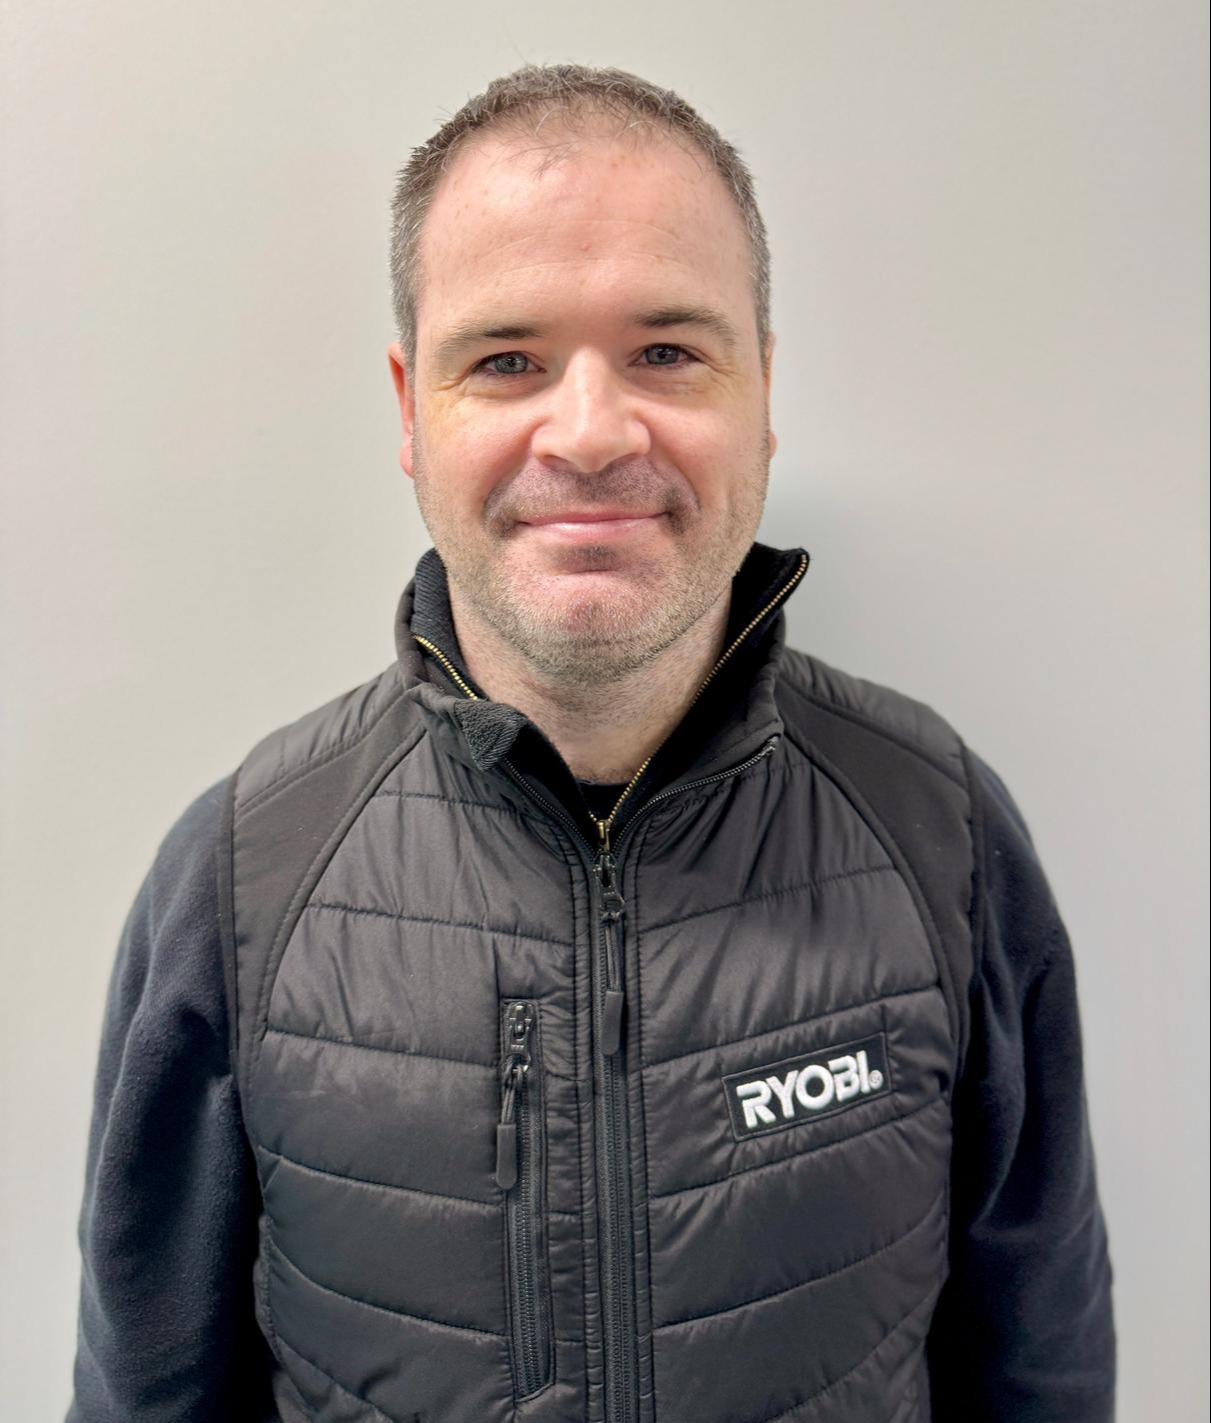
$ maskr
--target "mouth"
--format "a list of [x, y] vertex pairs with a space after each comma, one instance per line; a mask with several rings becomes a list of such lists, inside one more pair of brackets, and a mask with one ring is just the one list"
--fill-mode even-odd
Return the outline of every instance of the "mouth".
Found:
[[532, 530], [539, 536], [574, 543], [579, 542], [594, 543], [621, 539], [645, 532], [657, 526], [666, 516], [664, 511], [640, 511], [620, 509], [597, 508], [590, 510], [565, 510], [517, 521], [520, 527]]

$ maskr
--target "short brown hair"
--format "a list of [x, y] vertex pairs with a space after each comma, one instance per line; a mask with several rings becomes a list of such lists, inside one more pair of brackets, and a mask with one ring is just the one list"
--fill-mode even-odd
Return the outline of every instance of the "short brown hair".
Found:
[[424, 221], [438, 183], [451, 160], [473, 136], [492, 128], [520, 128], [530, 123], [532, 132], [554, 115], [569, 129], [582, 119], [616, 118], [621, 131], [644, 129], [687, 139], [711, 161], [736, 203], [749, 239], [759, 348], [764, 355], [770, 326], [770, 258], [765, 228], [756, 201], [751, 173], [736, 148], [677, 94], [620, 69], [558, 64], [544, 66], [528, 65], [493, 81], [483, 93], [472, 98], [427, 141], [415, 149], [399, 173], [391, 207], [390, 268], [393, 306], [400, 340], [412, 369], [416, 356], [420, 240]]

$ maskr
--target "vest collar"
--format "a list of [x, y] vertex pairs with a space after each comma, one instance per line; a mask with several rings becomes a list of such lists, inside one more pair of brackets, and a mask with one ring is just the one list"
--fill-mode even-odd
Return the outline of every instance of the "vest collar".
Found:
[[[779, 550], [754, 542], [735, 578], [723, 652], [689, 711], [630, 786], [624, 799], [626, 812], [638, 807], [653, 792], [721, 772], [747, 759], [783, 730], [773, 694], [785, 638], [783, 605], [805, 574], [810, 556], [802, 549]], [[573, 776], [548, 738], [518, 709], [490, 699], [467, 671], [454, 629], [445, 565], [434, 548], [420, 558], [414, 577], [401, 595], [394, 628], [399, 666], [433, 736], [444, 751], [515, 794], [514, 773], [537, 782], [545, 796], [554, 796], [576, 820], [603, 829], [589, 814]]]

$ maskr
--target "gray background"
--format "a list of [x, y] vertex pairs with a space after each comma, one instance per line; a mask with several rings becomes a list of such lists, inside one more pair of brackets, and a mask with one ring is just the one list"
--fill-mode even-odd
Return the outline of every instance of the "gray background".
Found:
[[809, 546], [815, 562], [789, 613], [797, 645], [930, 702], [1003, 774], [1027, 814], [1075, 942], [1086, 1033], [1089, 1095], [1117, 1277], [1124, 1420], [1202, 1420], [1207, 1410], [1205, 742], [1206, 6], [1193, 3], [607, 3], [456, 4], [6, 0], [3, 15], [2, 453], [3, 457], [3, 1095], [3, 1415], [27, 1423], [60, 1417], [68, 1396], [78, 1269], [74, 1232], [103, 995], [122, 918], [162, 835], [192, 796], [230, 770], [259, 735], [372, 675], [390, 660], [394, 601], [427, 541], [396, 459], [398, 433], [384, 350], [391, 335], [385, 260], [387, 196], [406, 151], [492, 77], [527, 60], [619, 64], [680, 90], [737, 143], [753, 165], [774, 251], [774, 427], [780, 437], [764, 537]]

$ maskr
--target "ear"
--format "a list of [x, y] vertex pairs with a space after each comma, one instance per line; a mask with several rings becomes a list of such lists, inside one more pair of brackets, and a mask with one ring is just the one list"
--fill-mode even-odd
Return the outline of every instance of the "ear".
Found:
[[[771, 331], [767, 336], [762, 363], [766, 405], [767, 423], [768, 427], [769, 404], [770, 398], [773, 350], [775, 343], [775, 336]], [[771, 459], [775, 453], [777, 446], [777, 438], [771, 428], [768, 435], [768, 451]]]
[[408, 369], [405, 355], [399, 343], [393, 341], [388, 348], [388, 360], [401, 418], [402, 438], [399, 456], [400, 467], [410, 478], [413, 474], [413, 435], [415, 419], [415, 396], [412, 374]]

